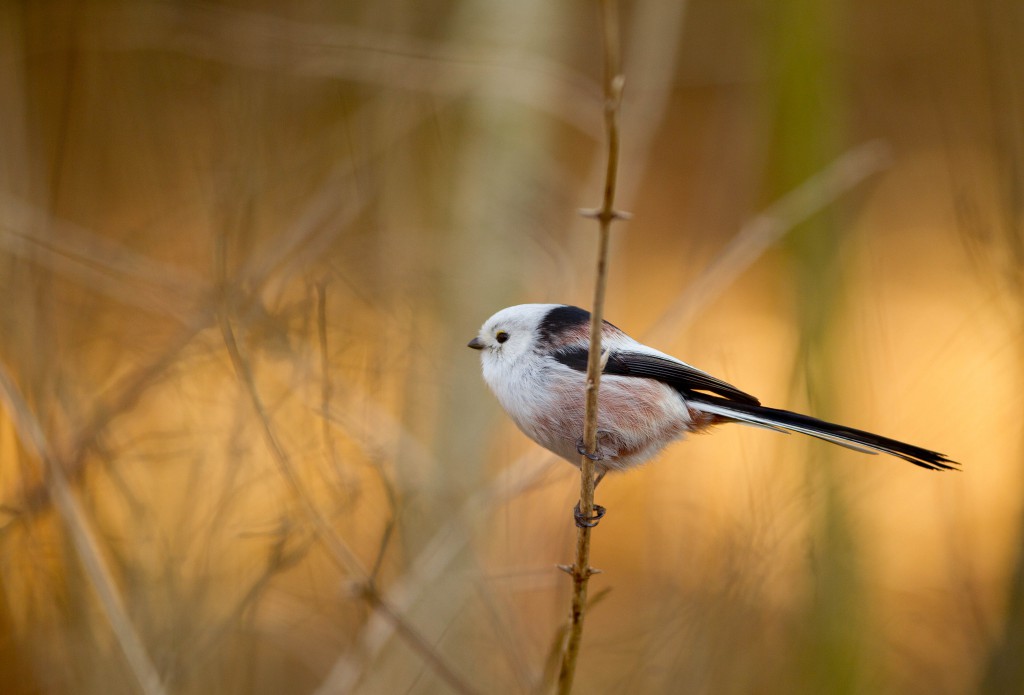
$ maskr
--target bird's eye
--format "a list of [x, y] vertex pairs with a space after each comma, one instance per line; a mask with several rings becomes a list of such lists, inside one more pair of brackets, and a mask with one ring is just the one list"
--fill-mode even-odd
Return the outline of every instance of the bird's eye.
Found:
[[495, 336], [498, 343], [504, 343], [510, 338], [509, 334], [505, 331], [498, 331]]

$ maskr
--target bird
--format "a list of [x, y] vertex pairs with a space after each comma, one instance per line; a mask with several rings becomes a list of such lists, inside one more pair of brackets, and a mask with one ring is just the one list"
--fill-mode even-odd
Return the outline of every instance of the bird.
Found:
[[[757, 398], [704, 371], [635, 340], [614, 325], [604, 320], [601, 339], [603, 367], [598, 396], [597, 447], [588, 453], [582, 437], [585, 408], [586, 373], [590, 346], [590, 311], [567, 304], [521, 304], [502, 309], [487, 319], [467, 347], [480, 351], [483, 379], [508, 415], [525, 435], [541, 446], [579, 467], [581, 454], [593, 459], [597, 485], [609, 471], [625, 471], [653, 459], [665, 446], [689, 433], [701, 433], [716, 425], [735, 422], [782, 432], [797, 432], [868, 454], [885, 453], [932, 471], [957, 470], [961, 465], [938, 452], [865, 431], [761, 404]], [[578, 526], [594, 526], [605, 511], [595, 504], [595, 516], [582, 517], [578, 504], [574, 512]]]

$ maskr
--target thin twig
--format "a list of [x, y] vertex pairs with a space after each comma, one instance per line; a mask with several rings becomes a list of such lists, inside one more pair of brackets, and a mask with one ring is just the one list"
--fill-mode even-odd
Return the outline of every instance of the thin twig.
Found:
[[685, 290], [662, 315], [645, 337], [652, 345], [668, 339], [715, 299], [772, 246], [798, 225], [874, 174], [885, 169], [891, 161], [891, 150], [884, 141], [871, 140], [848, 150], [820, 171], [810, 176], [748, 221], [722, 251]]
[[[68, 452], [61, 456], [65, 477], [71, 482], [82, 476], [90, 453], [96, 449], [101, 438], [113, 420], [129, 411], [162, 376], [201, 331], [212, 322], [213, 313], [200, 311], [193, 319], [169, 344], [165, 350], [153, 360], [133, 370], [120, 380], [96, 401], [89, 419], [62, 448], [59, 442], [55, 442], [56, 450]], [[17, 511], [12, 521], [24, 523], [50, 507], [52, 489], [44, 482], [31, 487], [16, 499], [0, 503], [0, 507]], [[0, 523], [0, 535], [13, 527], [13, 523]]]
[[[343, 478], [341, 465], [331, 429], [329, 418], [334, 392], [328, 346], [327, 315], [327, 283], [323, 281], [316, 284], [317, 312], [317, 325], [321, 362], [321, 400], [320, 417], [324, 442], [331, 467], [337, 477], [336, 487], [343, 489], [350, 486], [350, 482]], [[369, 581], [375, 584], [395, 527], [395, 511], [397, 507], [397, 494], [392, 483], [380, 466], [373, 466], [378, 474], [388, 502], [389, 518], [382, 534], [377, 554], [369, 573]]]
[[103, 609], [115, 637], [142, 692], [148, 695], [158, 695], [166, 692], [159, 675], [129, 615], [112, 573], [100, 550], [100, 545], [88, 516], [73, 493], [63, 466], [46, 437], [38, 420], [31, 411], [7, 370], [0, 364], [0, 399], [5, 405], [24, 445], [34, 450], [43, 467], [49, 494], [70, 535], [72, 544]]
[[[416, 40], [405, 34], [375, 32], [363, 26], [292, 21], [273, 14], [208, 6], [166, 8], [154, 3], [140, 12], [137, 7], [108, 8], [103, 12], [91, 12], [80, 37], [86, 47], [101, 47], [106, 54], [144, 49], [168, 51], [232, 66], [322, 78], [350, 80], [387, 90], [414, 90], [438, 99], [475, 92], [483, 85], [501, 84], [507, 98], [549, 114], [588, 135], [597, 132], [592, 114], [583, 107], [593, 95], [593, 82], [558, 61], [512, 49], [488, 46], [485, 51], [434, 40]], [[559, 83], [559, 99], [536, 87], [538, 74]], [[273, 37], [275, 50], [269, 52], [255, 37]], [[229, 43], [222, 40], [226, 32], [237, 38]]]
[[[604, 59], [604, 115], [608, 152], [602, 208], [589, 213], [599, 221], [599, 245], [594, 298], [591, 310], [590, 343], [587, 374], [585, 418], [583, 432], [584, 445], [589, 455], [597, 452], [597, 422], [602, 350], [601, 343], [607, 276], [608, 251], [612, 222], [623, 217], [614, 207], [618, 171], [619, 149], [618, 117], [624, 79], [620, 72], [617, 0], [602, 0]], [[589, 580], [594, 571], [589, 565], [591, 528], [582, 526], [577, 531], [576, 558], [570, 572], [572, 579], [572, 602], [566, 642], [562, 657], [558, 686], [559, 693], [566, 695], [571, 692], [581, 643]], [[594, 462], [587, 454], [581, 457], [581, 491], [579, 509], [584, 519], [594, 516], [594, 499], [595, 477]]]
[[220, 315], [220, 325], [226, 347], [235, 370], [247, 392], [262, 429], [264, 438], [282, 477], [287, 483], [294, 498], [299, 504], [318, 538], [324, 544], [337, 568], [348, 576], [361, 589], [360, 595], [378, 615], [391, 624], [395, 631], [424, 661], [431, 669], [455, 691], [468, 695], [476, 692], [461, 676], [454, 671], [433, 647], [404, 617], [385, 601], [367, 569], [362, 564], [354, 552], [318, 510], [276, 433], [256, 383], [251, 364], [241, 350], [234, 333], [226, 305]]
[[326, 456], [332, 472], [335, 476], [334, 487], [340, 490], [346, 490], [351, 487], [351, 481], [345, 479], [343, 475], [336, 444], [327, 417], [333, 397], [333, 386], [328, 346], [327, 323], [327, 293], [326, 280], [316, 283], [316, 318], [320, 357], [321, 378], [321, 401], [320, 414], [322, 437], [324, 441]]

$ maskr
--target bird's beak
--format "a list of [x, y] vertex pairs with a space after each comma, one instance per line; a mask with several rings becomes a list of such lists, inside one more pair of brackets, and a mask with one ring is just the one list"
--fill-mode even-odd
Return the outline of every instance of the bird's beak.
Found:
[[477, 350], [482, 350], [486, 345], [481, 341], [479, 337], [475, 337], [468, 343], [467, 347]]

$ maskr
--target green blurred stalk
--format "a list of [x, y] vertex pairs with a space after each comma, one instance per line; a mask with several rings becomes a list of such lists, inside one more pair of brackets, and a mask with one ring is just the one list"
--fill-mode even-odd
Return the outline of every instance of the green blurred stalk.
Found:
[[[771, 120], [773, 127], [767, 185], [773, 199], [825, 167], [842, 151], [843, 125], [842, 71], [837, 59], [843, 4], [818, 0], [782, 0], [771, 5], [769, 51]], [[817, 447], [807, 463], [811, 489], [817, 492], [811, 503], [811, 581], [795, 646], [792, 692], [844, 694], [863, 691], [865, 682], [863, 596], [857, 562], [857, 549], [845, 500], [825, 460], [825, 447]], [[827, 418], [837, 369], [836, 358], [829, 339], [835, 328], [833, 319], [841, 288], [839, 268], [843, 225], [826, 210], [796, 228], [786, 242], [798, 296], [797, 308], [801, 335], [796, 382], [805, 384], [812, 411]]]
[[[1024, 138], [1021, 134], [1021, 124], [1024, 117], [1024, 91], [1022, 87], [1024, 51], [1018, 38], [1024, 16], [1019, 11], [1019, 5], [1009, 0], [988, 0], [977, 5], [984, 42], [992, 124], [992, 154], [999, 177], [998, 223], [999, 239], [1008, 258], [1006, 279], [1017, 302], [1017, 333], [1024, 338]], [[979, 692], [988, 695], [1024, 692], [1024, 560], [1024, 515], [1018, 520], [1016, 551], [1012, 573], [1008, 580], [1008, 597], [1000, 633], [991, 643], [980, 679]], [[1018, 350], [1019, 359], [1024, 363], [1024, 351]]]

